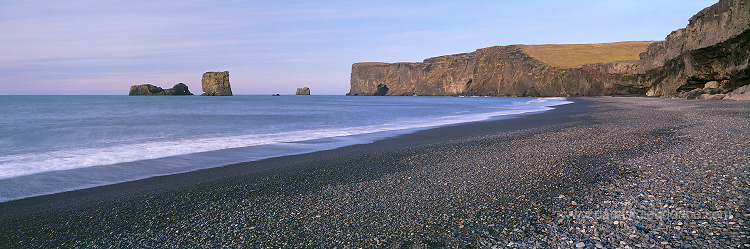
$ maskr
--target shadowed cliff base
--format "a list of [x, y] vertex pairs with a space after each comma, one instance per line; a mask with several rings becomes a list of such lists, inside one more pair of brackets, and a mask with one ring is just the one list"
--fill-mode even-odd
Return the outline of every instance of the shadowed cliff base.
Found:
[[[750, 84], [748, 64], [750, 60], [750, 4], [745, 0], [721, 0], [691, 17], [687, 26], [668, 35], [664, 41], [654, 42], [645, 41], [596, 44], [580, 44], [516, 45], [484, 48], [468, 53], [429, 58], [420, 63], [356, 63], [352, 66], [350, 95], [375, 95], [381, 93], [376, 87], [383, 85], [388, 87], [387, 95], [450, 95], [521, 96], [589, 96], [612, 95], [642, 95], [666, 97], [700, 96], [705, 99], [744, 99], [749, 97], [731, 98], [745, 93], [741, 92], [730, 93], [742, 86]], [[714, 81], [719, 83], [717, 90], [700, 91], [695, 89], [707, 88], [706, 83]]]

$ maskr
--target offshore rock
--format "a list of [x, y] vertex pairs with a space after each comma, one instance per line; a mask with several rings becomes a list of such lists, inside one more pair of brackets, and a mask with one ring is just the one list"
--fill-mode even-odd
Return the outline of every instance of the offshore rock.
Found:
[[133, 85], [130, 89], [129, 95], [133, 96], [138, 95], [194, 95], [188, 90], [188, 86], [183, 83], [177, 83], [173, 88], [169, 89], [164, 89], [160, 87], [149, 84]]
[[715, 88], [722, 90], [720, 94], [729, 92], [740, 86], [750, 83], [750, 70], [747, 65], [750, 58], [750, 3], [746, 0], [721, 0], [715, 4], [702, 10], [689, 19], [689, 23], [685, 28], [677, 30], [668, 35], [664, 41], [652, 44], [641, 56], [641, 65], [645, 72], [643, 82], [652, 86], [646, 95], [667, 97], [672, 96], [679, 96], [683, 93], [690, 92], [696, 89], [705, 87], [707, 83], [715, 81], [719, 84]]
[[229, 79], [229, 71], [224, 71], [222, 72], [207, 72], [203, 74], [202, 82], [202, 90], [205, 92], [200, 96], [233, 96], [232, 92]]
[[172, 95], [194, 95], [189, 91], [188, 86], [183, 83], [177, 83], [172, 89], [168, 89], [165, 91], [171, 91], [172, 93]]
[[295, 95], [310, 95], [310, 89], [308, 87], [305, 87], [301, 88], [297, 88]]

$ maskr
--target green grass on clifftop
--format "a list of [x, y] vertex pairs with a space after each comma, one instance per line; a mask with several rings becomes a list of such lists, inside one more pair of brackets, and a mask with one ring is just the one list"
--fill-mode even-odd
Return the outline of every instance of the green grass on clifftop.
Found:
[[655, 41], [629, 41], [627, 42], [588, 44], [557, 44], [535, 45], [519, 45], [523, 51], [531, 56], [551, 65], [564, 68], [573, 68], [588, 64], [608, 62], [631, 61], [639, 60], [639, 54], [646, 51], [648, 45]]

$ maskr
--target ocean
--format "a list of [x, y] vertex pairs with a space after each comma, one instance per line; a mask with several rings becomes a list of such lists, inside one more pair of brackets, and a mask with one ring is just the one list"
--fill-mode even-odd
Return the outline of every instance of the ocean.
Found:
[[140, 179], [275, 157], [332, 149], [355, 144], [370, 143], [377, 140], [434, 127], [542, 112], [570, 102], [563, 98], [442, 97], [413, 96], [409, 97], [299, 96], [260, 96], [249, 95], [225, 97], [174, 96], [0, 96], [0, 142], [0, 202]]

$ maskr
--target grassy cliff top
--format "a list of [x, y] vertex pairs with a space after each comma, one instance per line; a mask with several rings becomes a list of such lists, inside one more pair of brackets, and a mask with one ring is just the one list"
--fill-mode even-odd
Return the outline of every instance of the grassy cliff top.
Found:
[[640, 60], [639, 54], [646, 51], [647, 46], [655, 41], [630, 41], [626, 42], [607, 43], [591, 44], [557, 44], [535, 45], [517, 45], [525, 52], [531, 56], [545, 63], [555, 66], [565, 68], [573, 68], [588, 64], [607, 62], [630, 61]]

